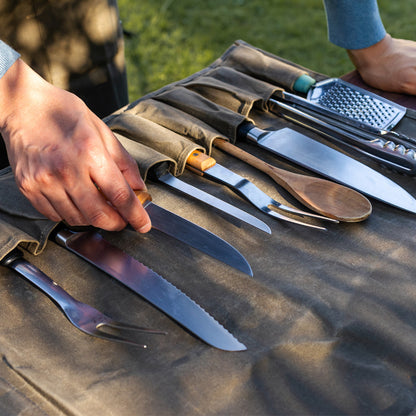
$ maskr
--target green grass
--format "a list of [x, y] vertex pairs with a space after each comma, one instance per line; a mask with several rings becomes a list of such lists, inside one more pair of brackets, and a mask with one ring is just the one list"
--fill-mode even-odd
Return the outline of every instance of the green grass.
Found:
[[[235, 40], [240, 39], [258, 47], [330, 76], [338, 76], [353, 69], [345, 51], [329, 43], [327, 39], [326, 18], [322, 0], [122, 0], [118, 1], [124, 28], [133, 35], [126, 39], [126, 55], [128, 72], [130, 101], [171, 82], [179, 80], [207, 66], [224, 52]], [[393, 36], [416, 40], [414, 29], [416, 14], [413, 2], [406, 0], [380, 0], [379, 5], [385, 27]]]

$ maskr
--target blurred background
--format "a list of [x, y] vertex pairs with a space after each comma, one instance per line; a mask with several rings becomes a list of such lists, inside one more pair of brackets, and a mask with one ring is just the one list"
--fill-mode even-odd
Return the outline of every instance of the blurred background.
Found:
[[[126, 54], [129, 82], [130, 102], [171, 82], [179, 80], [205, 67], [217, 58], [236, 40], [241, 39], [255, 46], [312, 69], [330, 76], [339, 76], [353, 69], [345, 51], [331, 44], [327, 39], [326, 17], [322, 0], [119, 0], [120, 14], [126, 34]], [[379, 0], [378, 4], [386, 30], [394, 37], [416, 40], [416, 9], [413, 1], [403, 0]]]

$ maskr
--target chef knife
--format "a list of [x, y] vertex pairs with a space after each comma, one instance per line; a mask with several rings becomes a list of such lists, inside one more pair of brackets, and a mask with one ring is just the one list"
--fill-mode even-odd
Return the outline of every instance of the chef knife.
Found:
[[176, 190], [202, 202], [219, 210], [226, 213], [231, 216], [247, 223], [271, 235], [270, 227], [265, 223], [256, 217], [218, 198], [211, 194], [189, 184], [181, 180], [168, 172], [163, 163], [158, 166], [154, 167], [149, 175], [152, 180], [159, 181]]
[[152, 223], [152, 228], [156, 229], [205, 253], [253, 277], [252, 269], [249, 264], [239, 251], [227, 242], [216, 235], [190, 221], [183, 218], [153, 203], [150, 194], [144, 191], [135, 191], [136, 195], [148, 213]]
[[277, 131], [266, 131], [255, 126], [249, 121], [239, 126], [238, 137], [247, 139], [257, 145], [310, 170], [350, 187], [368, 196], [409, 212], [416, 213], [416, 200], [405, 190], [387, 177], [356, 160], [334, 149], [289, 128], [284, 128]]
[[165, 279], [135, 259], [109, 243], [97, 232], [92, 230], [79, 232], [62, 229], [56, 232], [54, 239], [57, 243], [79, 256], [114, 278], [141, 296], [198, 337], [210, 345], [226, 351], [239, 351], [246, 350], [245, 346], [240, 342], [201, 307], [181, 291]]

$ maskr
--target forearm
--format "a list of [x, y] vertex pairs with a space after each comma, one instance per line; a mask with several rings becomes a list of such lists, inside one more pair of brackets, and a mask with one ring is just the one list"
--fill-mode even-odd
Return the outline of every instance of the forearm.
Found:
[[330, 42], [345, 49], [360, 49], [369, 47], [379, 42], [385, 37], [386, 33], [378, 9], [377, 0], [324, 0], [324, 3], [327, 17], [328, 35]]

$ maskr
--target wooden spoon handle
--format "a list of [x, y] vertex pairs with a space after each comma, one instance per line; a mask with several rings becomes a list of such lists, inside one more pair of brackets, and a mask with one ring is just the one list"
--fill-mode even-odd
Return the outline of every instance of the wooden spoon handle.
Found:
[[366, 197], [354, 190], [331, 181], [316, 177], [296, 173], [275, 167], [269, 164], [222, 139], [216, 139], [214, 145], [224, 151], [242, 160], [265, 173], [307, 207], [325, 216], [347, 222], [355, 222], [364, 220], [371, 214], [372, 210], [371, 204]]
[[270, 175], [273, 179], [273, 180], [293, 194], [295, 192], [290, 186], [286, 179], [288, 179], [294, 175], [298, 176], [299, 175], [273, 166], [251, 154], [225, 140], [221, 139], [216, 139], [214, 143], [215, 146], [228, 153], [258, 169], [266, 174]]

